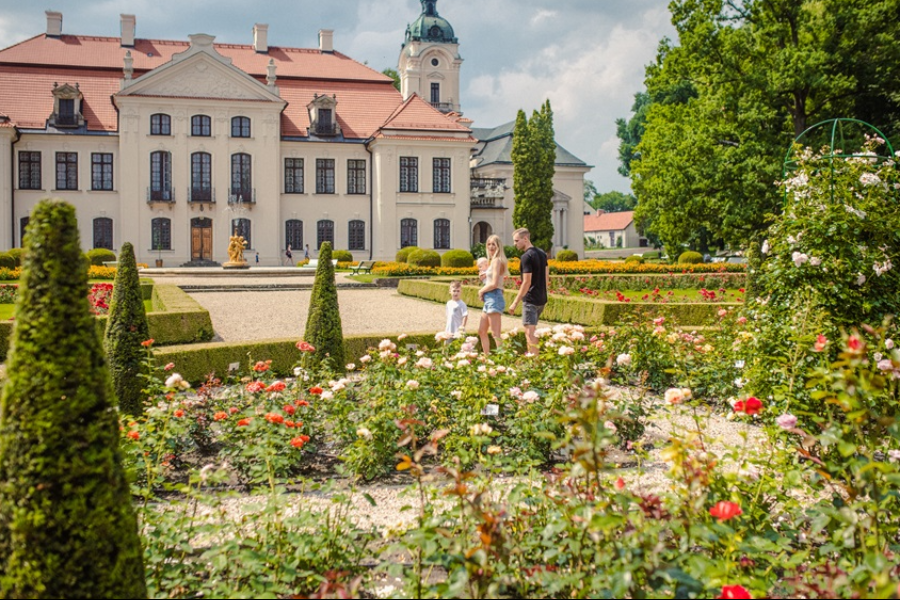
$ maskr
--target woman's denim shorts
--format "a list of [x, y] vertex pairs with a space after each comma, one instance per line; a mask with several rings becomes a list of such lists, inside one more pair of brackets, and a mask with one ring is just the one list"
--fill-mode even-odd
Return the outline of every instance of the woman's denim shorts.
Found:
[[484, 294], [484, 300], [483, 313], [503, 313], [505, 309], [506, 305], [502, 289], [495, 289]]

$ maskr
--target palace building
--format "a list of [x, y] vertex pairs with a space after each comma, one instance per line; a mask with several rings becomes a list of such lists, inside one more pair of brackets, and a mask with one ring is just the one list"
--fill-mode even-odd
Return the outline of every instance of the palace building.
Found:
[[[229, 236], [235, 229], [249, 241], [245, 255], [259, 252], [261, 264], [277, 264], [289, 244], [297, 257], [308, 244], [313, 257], [322, 241], [352, 252], [355, 259], [392, 260], [399, 248], [411, 245], [434, 249], [469, 248], [494, 232], [511, 244], [513, 207], [511, 147], [513, 123], [492, 129], [479, 129], [463, 116], [459, 79], [462, 60], [452, 26], [437, 13], [436, 0], [422, 0], [422, 14], [408, 27], [399, 58], [400, 92], [390, 78], [334, 50], [333, 30], [320, 30], [318, 49], [268, 46], [268, 25], [254, 25], [251, 44], [217, 44], [211, 35], [197, 34], [180, 41], [137, 38], [135, 15], [121, 15], [121, 38], [64, 34], [62, 13], [47, 10], [47, 31], [0, 51], [0, 248], [20, 247], [31, 209], [43, 197], [61, 197], [76, 207], [84, 249], [100, 247], [116, 250], [126, 241], [133, 242], [139, 263], [162, 259], [167, 266], [212, 264], [226, 261]], [[582, 191], [584, 175], [590, 167], [558, 146], [554, 204], [555, 247], [583, 251]]]

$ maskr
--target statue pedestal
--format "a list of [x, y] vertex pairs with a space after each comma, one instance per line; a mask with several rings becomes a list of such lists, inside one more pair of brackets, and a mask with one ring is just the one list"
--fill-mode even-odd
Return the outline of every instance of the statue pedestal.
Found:
[[250, 267], [249, 263], [245, 261], [237, 262], [230, 261], [223, 264], [223, 269], [249, 269]]

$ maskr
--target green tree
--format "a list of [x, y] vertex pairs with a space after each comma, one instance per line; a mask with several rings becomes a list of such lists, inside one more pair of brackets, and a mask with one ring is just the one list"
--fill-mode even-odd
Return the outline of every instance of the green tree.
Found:
[[391, 68], [386, 68], [381, 72], [394, 80], [394, 86], [399, 92], [401, 88], [401, 82], [399, 74], [395, 69]]
[[593, 203], [594, 199], [599, 193], [593, 181], [585, 179], [583, 185], [584, 201], [589, 204]]
[[627, 194], [617, 191], [611, 191], [606, 193], [596, 195], [591, 204], [595, 209], [599, 209], [608, 212], [617, 212], [630, 211], [635, 209], [637, 202], [636, 198], [632, 194]]
[[647, 68], [646, 84], [650, 102], [645, 111], [644, 129], [629, 166], [638, 203], [636, 218], [640, 227], [664, 240], [667, 248], [716, 243], [743, 246], [767, 227], [766, 215], [780, 213], [781, 203], [774, 184], [781, 176], [781, 163], [791, 139], [814, 123], [834, 115], [859, 117], [880, 126], [889, 136], [898, 130], [898, 104], [900, 85], [896, 77], [886, 76], [900, 60], [900, 0], [882, 0], [874, 2], [826, 0], [746, 0], [740, 3], [720, 0], [677, 0], [670, 5], [679, 43], [662, 42], [656, 61]]
[[645, 92], [635, 93], [635, 100], [632, 107], [632, 116], [627, 120], [623, 118], [616, 119], [617, 135], [620, 140], [618, 151], [620, 164], [618, 168], [619, 173], [626, 177], [630, 176], [632, 160], [640, 158], [638, 147], [643, 135], [646, 119], [646, 114], [651, 102], [649, 94]]
[[119, 452], [119, 422], [112, 404], [112, 389], [101, 344], [87, 298], [87, 264], [80, 247], [74, 207], [58, 200], [42, 200], [33, 210], [25, 243], [26, 251], [10, 355], [7, 361], [8, 377], [0, 399], [0, 598], [147, 598], [137, 524]]
[[121, 411], [136, 416], [143, 412], [143, 380], [141, 375], [145, 373], [146, 350], [141, 344], [150, 337], [133, 247], [131, 243], [127, 242], [121, 247], [105, 335], [105, 346], [116, 397]]
[[513, 134], [512, 160], [514, 167], [514, 188], [515, 202], [513, 216], [513, 224], [515, 228], [524, 227], [530, 230], [532, 243], [548, 252], [551, 250], [554, 230], [552, 220], [553, 177], [555, 173], [556, 150], [552, 110], [548, 99], [538, 111], [534, 111], [530, 122], [526, 117], [524, 111], [519, 110]]
[[304, 339], [315, 347], [315, 352], [310, 355], [306, 366], [312, 368], [323, 366], [324, 361], [329, 360], [333, 369], [342, 369], [345, 363], [342, 328], [332, 256], [331, 244], [325, 241], [320, 248], [317, 269], [309, 307]]

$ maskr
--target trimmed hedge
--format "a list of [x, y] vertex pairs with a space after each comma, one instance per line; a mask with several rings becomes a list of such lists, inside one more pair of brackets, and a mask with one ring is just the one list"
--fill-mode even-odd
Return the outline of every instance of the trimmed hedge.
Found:
[[577, 252], [570, 250], [565, 249], [558, 252], [555, 258], [557, 261], [564, 262], [573, 262], [578, 261], [578, 256]]
[[103, 262], [113, 262], [117, 260], [116, 255], [112, 250], [101, 248], [94, 248], [85, 253], [90, 264], [96, 266], [103, 266]]
[[446, 251], [441, 257], [441, 266], [448, 268], [469, 268], [474, 266], [475, 259], [469, 251], [458, 249]]
[[414, 246], [407, 246], [398, 251], [395, 257], [396, 262], [401, 263], [407, 263], [410, 255], [421, 248]]
[[336, 259], [341, 267], [341, 263], [350, 263], [354, 261], [353, 256], [351, 252], [346, 250], [332, 250], [332, 259]]
[[0, 268], [13, 269], [17, 267], [15, 258], [6, 252], [0, 252]]
[[682, 289], [712, 289], [725, 288], [730, 289], [746, 287], [748, 283], [748, 275], [744, 273], [680, 273], [660, 275], [662, 274], [619, 274], [580, 276], [567, 275], [561, 276], [551, 276], [551, 286], [556, 288], [565, 287], [573, 291], [585, 288], [598, 291], [628, 291], [651, 290], [657, 287], [661, 290]]
[[[172, 346], [154, 349], [154, 360], [157, 365], [163, 366], [170, 362], [175, 364], [175, 370], [191, 383], [203, 382], [211, 372], [221, 379], [228, 375], [230, 365], [237, 363], [245, 373], [257, 360], [272, 360], [271, 369], [278, 375], [291, 375], [293, 367], [301, 361], [301, 353], [296, 347], [297, 340], [293, 338], [229, 343], [220, 342]], [[359, 359], [371, 348], [376, 348], [382, 339], [391, 338], [399, 344], [414, 344], [431, 347], [435, 346], [434, 332], [409, 334], [405, 339], [398, 341], [396, 333], [356, 335], [343, 338], [343, 349], [348, 362], [359, 364]]]
[[631, 262], [639, 264], [644, 264], [645, 260], [643, 256], [631, 255], [626, 258], [625, 261], [627, 263]]
[[[744, 305], [737, 303], [669, 303], [665, 304], [633, 302], [607, 302], [600, 300], [552, 295], [541, 316], [541, 320], [564, 323], [573, 323], [589, 326], [613, 326], [620, 323], [664, 316], [673, 320], [683, 327], [714, 324], [717, 319], [717, 311], [721, 308], [736, 308]], [[398, 286], [398, 293], [442, 303], [446, 302], [446, 282], [429, 280], [401, 280]], [[478, 286], [463, 286], [461, 299], [470, 307], [480, 307], [484, 304], [478, 298]], [[511, 303], [516, 295], [516, 290], [503, 290], [507, 304]], [[517, 308], [517, 314], [521, 314], [521, 308]]]
[[679, 264], [698, 264], [703, 263], [703, 256], [699, 252], [691, 251], [686, 251], [679, 256], [678, 261]]
[[317, 350], [306, 357], [304, 366], [308, 368], [321, 365], [327, 356], [331, 362], [331, 368], [340, 372], [345, 364], [342, 341], [343, 335], [334, 270], [331, 260], [331, 246], [329, 242], [322, 242], [315, 279], [311, 295], [304, 335], [304, 339]]
[[408, 255], [408, 264], [412, 267], [441, 267], [441, 257], [435, 250], [420, 249]]

